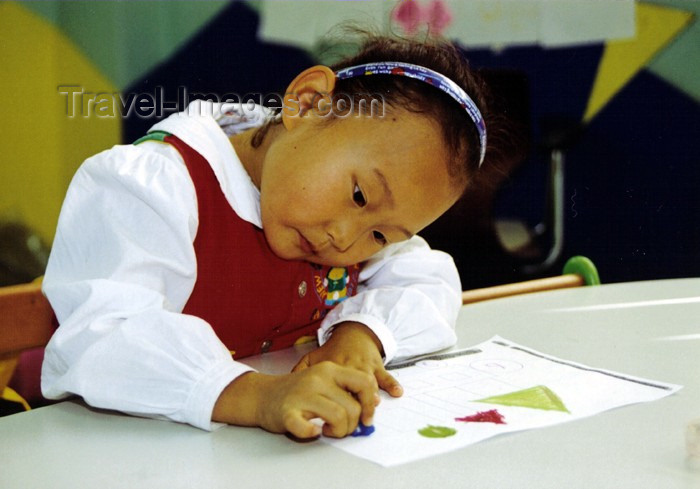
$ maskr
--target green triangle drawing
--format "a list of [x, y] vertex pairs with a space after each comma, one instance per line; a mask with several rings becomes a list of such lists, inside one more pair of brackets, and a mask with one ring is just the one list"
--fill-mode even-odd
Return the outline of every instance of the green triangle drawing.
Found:
[[476, 402], [514, 406], [546, 410], [555, 410], [570, 413], [560, 398], [551, 390], [547, 386], [540, 385], [534, 387], [501, 395], [489, 397], [475, 401]]

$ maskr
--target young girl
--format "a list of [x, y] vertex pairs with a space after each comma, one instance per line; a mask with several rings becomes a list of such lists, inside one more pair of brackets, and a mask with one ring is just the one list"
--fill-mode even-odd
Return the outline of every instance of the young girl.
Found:
[[[357, 55], [335, 67], [315, 66], [300, 73], [288, 87], [283, 110], [277, 116], [260, 107], [248, 112], [236, 107], [199, 102], [155, 125], [145, 141], [113, 148], [87, 160], [74, 177], [64, 203], [43, 288], [61, 324], [47, 348], [42, 375], [43, 395], [56, 400], [77, 393], [91, 405], [149, 417], [162, 417], [211, 430], [212, 421], [261, 427], [272, 432], [289, 432], [298, 437], [347, 436], [361, 423], [371, 425], [380, 387], [394, 397], [402, 395], [402, 388], [383, 367], [392, 360], [448, 347], [455, 342], [454, 325], [461, 301], [459, 277], [450, 256], [430, 249], [416, 234], [442, 214], [459, 198], [485, 158], [488, 124], [483, 86], [454, 47], [371, 36]], [[293, 345], [301, 336], [317, 334], [320, 347], [304, 357], [290, 374], [274, 376], [257, 373], [236, 359]], [[383, 112], [368, 113], [359, 108], [368, 95], [383, 97]], [[357, 104], [344, 112], [326, 104], [340, 94]], [[322, 429], [311, 419], [323, 419]]]

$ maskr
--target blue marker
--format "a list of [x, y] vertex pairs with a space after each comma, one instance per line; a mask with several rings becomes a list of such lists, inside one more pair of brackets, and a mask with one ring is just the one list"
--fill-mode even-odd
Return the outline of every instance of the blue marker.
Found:
[[357, 427], [353, 433], [351, 433], [352, 438], [353, 437], [367, 436], [371, 435], [375, 430], [375, 427], [372, 425], [366, 426], [361, 422], [359, 422]]

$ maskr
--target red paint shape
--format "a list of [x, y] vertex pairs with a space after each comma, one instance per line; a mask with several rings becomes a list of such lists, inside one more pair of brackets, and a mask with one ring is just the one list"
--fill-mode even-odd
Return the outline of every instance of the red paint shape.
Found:
[[455, 418], [456, 421], [471, 422], [488, 422], [496, 424], [506, 424], [503, 416], [495, 409], [487, 411], [479, 412], [473, 415], [463, 417], [459, 418]]

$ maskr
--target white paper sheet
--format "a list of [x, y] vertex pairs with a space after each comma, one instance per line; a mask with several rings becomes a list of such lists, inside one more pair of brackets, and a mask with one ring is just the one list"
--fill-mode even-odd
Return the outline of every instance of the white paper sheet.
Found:
[[[499, 434], [557, 424], [589, 416], [620, 406], [659, 399], [678, 391], [682, 386], [649, 380], [587, 366], [546, 355], [496, 336], [488, 341], [471, 348], [415, 360], [390, 372], [403, 384], [405, 394], [396, 400], [383, 394], [381, 403], [375, 414], [375, 433], [365, 437], [349, 437], [339, 440], [324, 438], [325, 442], [352, 454], [386, 466], [393, 466], [457, 449]], [[502, 415], [504, 424], [456, 420], [479, 413]], [[445, 437], [428, 437], [424, 435], [452, 433]]]

